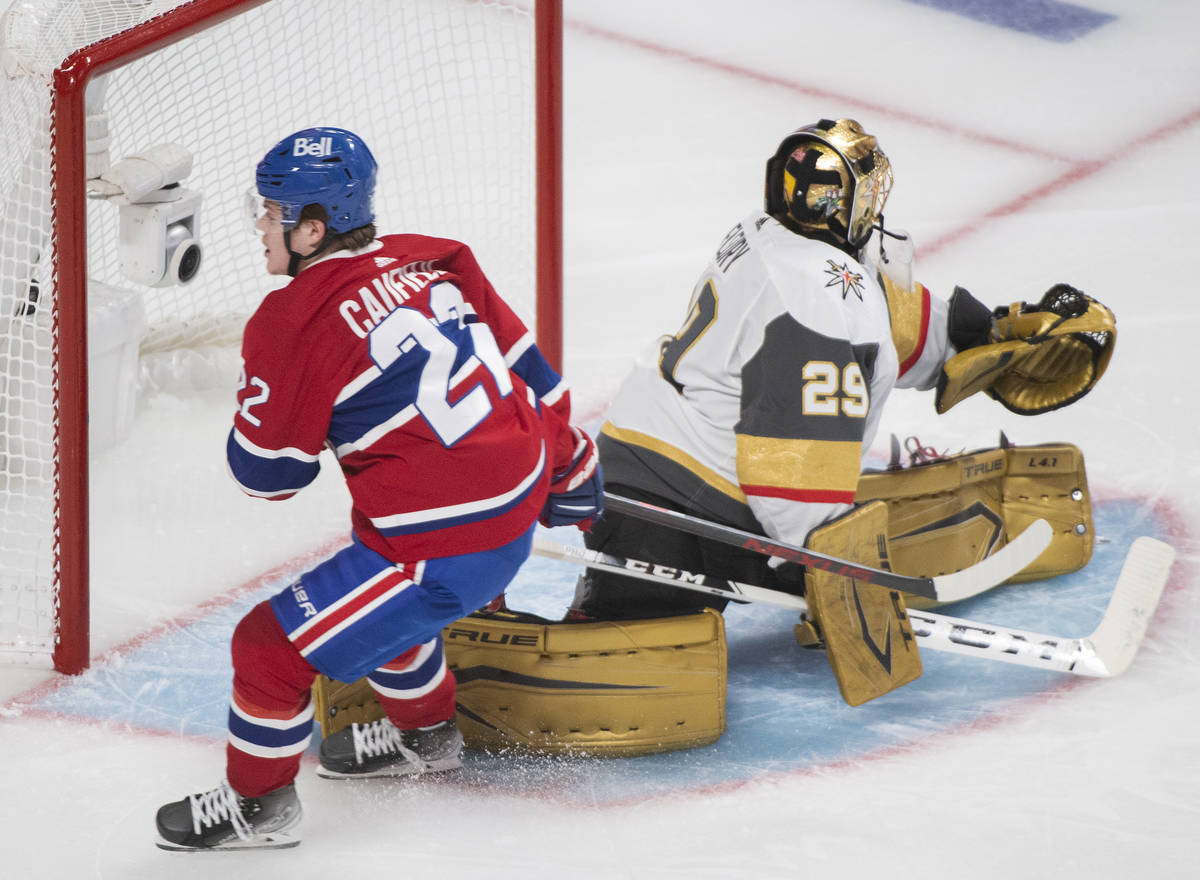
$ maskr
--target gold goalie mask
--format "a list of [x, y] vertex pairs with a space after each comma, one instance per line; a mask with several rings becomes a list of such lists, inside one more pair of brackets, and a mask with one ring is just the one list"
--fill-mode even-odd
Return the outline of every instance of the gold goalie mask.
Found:
[[840, 119], [836, 121], [825, 120], [800, 128], [785, 138], [767, 165], [764, 210], [799, 233], [830, 236], [856, 250], [866, 243], [874, 226], [879, 223], [892, 183], [891, 164], [873, 136], [864, 132], [857, 120]]

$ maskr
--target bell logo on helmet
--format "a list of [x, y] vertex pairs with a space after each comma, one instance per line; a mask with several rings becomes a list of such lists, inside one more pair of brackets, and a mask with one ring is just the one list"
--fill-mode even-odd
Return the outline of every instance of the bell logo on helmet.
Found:
[[322, 157], [330, 155], [332, 151], [332, 137], [326, 136], [313, 139], [306, 137], [298, 137], [293, 141], [292, 156], [305, 156]]

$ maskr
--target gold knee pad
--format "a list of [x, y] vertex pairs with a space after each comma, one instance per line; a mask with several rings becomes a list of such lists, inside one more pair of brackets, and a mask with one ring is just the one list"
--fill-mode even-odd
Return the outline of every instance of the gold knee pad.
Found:
[[519, 748], [549, 754], [640, 755], [706, 745], [718, 739], [725, 727], [726, 652], [723, 619], [717, 612], [708, 609], [698, 614], [650, 620], [579, 623], [529, 622], [529, 616], [509, 613], [463, 618], [443, 631], [447, 661], [457, 678], [458, 724], [469, 747], [487, 749]]
[[[864, 473], [860, 478], [856, 499], [859, 504], [879, 498], [888, 504], [888, 541], [893, 571], [914, 576], [934, 576], [960, 570], [981, 561], [1038, 518], [1045, 518], [1053, 528], [1053, 541], [1037, 560], [1009, 582], [1020, 582], [1051, 577], [1082, 568], [1091, 557], [1094, 529], [1083, 456], [1078, 448], [1070, 444], [1045, 444], [1033, 446], [1008, 446], [968, 453], [894, 471]], [[908, 598], [912, 607], [928, 607], [917, 600]]]

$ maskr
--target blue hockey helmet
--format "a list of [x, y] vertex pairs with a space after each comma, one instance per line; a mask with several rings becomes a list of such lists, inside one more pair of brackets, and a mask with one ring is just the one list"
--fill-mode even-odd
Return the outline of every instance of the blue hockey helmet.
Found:
[[280, 204], [283, 227], [288, 230], [299, 221], [302, 209], [307, 205], [316, 204], [324, 208], [328, 216], [325, 227], [332, 232], [341, 234], [374, 222], [373, 198], [377, 167], [376, 161], [364, 141], [352, 132], [333, 127], [316, 127], [299, 131], [283, 139], [263, 157], [256, 169], [256, 187], [260, 196]]

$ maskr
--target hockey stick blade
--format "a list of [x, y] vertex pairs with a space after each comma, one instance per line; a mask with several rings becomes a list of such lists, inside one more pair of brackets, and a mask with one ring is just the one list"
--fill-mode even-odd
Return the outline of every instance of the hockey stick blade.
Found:
[[[1093, 634], [1080, 639], [1039, 634], [966, 619], [913, 610], [907, 610], [919, 647], [1088, 677], [1112, 677], [1125, 672], [1136, 654], [1167, 580], [1175, 551], [1167, 544], [1141, 536], [1134, 543], [1124, 563], [1105, 614]], [[809, 606], [803, 597], [768, 588], [728, 581], [657, 564], [649, 563], [535, 538], [533, 552], [538, 555], [736, 601], [751, 601], [796, 611], [807, 619]]]
[[1118, 675], [1127, 669], [1137, 652], [1165, 587], [1175, 555], [1174, 549], [1165, 543], [1143, 535], [1135, 540], [1124, 563], [1110, 604], [1097, 628], [1088, 639], [1094, 652], [1094, 660], [1107, 675]]
[[940, 650], [1097, 678], [1113, 677], [1124, 672], [1134, 659], [1165, 586], [1174, 556], [1173, 547], [1144, 535], [1135, 540], [1124, 562], [1105, 613], [1095, 631], [1087, 637], [1072, 639], [1004, 628], [910, 609], [908, 613], [919, 642], [936, 638], [941, 644]]
[[943, 602], [958, 601], [988, 590], [1022, 571], [1044, 551], [1052, 539], [1053, 530], [1045, 520], [1038, 519], [998, 551], [980, 562], [961, 571], [933, 577], [909, 576], [874, 568], [791, 545], [777, 542], [762, 536], [643, 502], [605, 493], [606, 509], [769, 556], [776, 556], [792, 562], [875, 585]]

